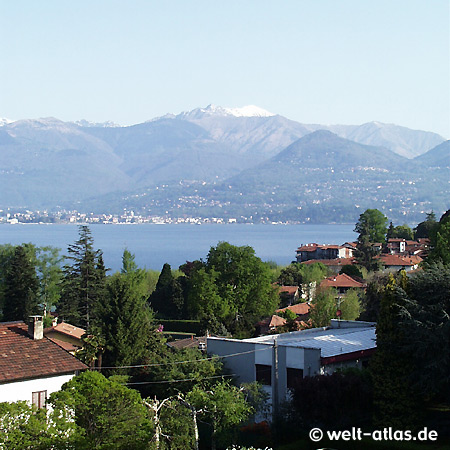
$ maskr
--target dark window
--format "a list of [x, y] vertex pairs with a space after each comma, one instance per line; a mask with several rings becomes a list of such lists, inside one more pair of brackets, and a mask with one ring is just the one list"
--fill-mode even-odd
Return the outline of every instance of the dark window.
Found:
[[297, 381], [298, 380], [303, 378], [303, 369], [288, 368], [286, 369], [287, 381], [287, 388], [291, 389], [294, 388]]
[[271, 375], [272, 367], [268, 365], [263, 365], [257, 364], [255, 365], [256, 373], [256, 381], [264, 385], [271, 385]]
[[47, 391], [45, 390], [43, 391], [33, 392], [32, 395], [32, 404], [36, 406], [38, 408], [43, 408], [47, 405], [45, 405], [47, 395]]

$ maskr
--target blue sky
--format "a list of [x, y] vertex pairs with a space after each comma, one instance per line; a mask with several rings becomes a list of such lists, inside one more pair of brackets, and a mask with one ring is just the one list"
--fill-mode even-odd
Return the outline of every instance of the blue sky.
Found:
[[116, 1], [112, 0], [16, 0], [0, 2], [0, 42], [3, 66], [0, 72], [0, 117], [16, 119], [52, 116], [64, 120], [114, 121], [124, 125], [138, 123], [169, 112], [175, 113], [211, 104], [234, 107], [253, 104], [300, 122], [358, 124], [374, 120], [437, 132], [450, 138], [450, 21], [448, 0], [371, 0], [280, 0], [274, 1], [254, 0], [145, 0]]

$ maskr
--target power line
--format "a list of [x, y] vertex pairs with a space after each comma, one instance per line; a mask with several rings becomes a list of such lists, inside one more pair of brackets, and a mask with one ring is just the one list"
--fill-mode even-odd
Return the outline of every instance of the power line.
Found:
[[221, 375], [208, 377], [200, 378], [179, 379], [175, 380], [165, 380], [157, 381], [139, 382], [125, 383], [125, 385], [133, 385], [154, 384], [165, 384], [181, 382], [192, 381], [200, 381], [209, 379], [213, 379], [236, 376], [236, 374], [231, 374], [229, 375]]
[[254, 353], [260, 351], [268, 350], [268, 347], [263, 349], [258, 349], [242, 352], [226, 355], [218, 356], [214, 356], [206, 358], [192, 360], [178, 361], [171, 362], [165, 363], [154, 363], [134, 365], [120, 366], [111, 366], [93, 367], [92, 370], [113, 369], [121, 369], [142, 368], [173, 365], [193, 363], [211, 360], [232, 357], [247, 354]]

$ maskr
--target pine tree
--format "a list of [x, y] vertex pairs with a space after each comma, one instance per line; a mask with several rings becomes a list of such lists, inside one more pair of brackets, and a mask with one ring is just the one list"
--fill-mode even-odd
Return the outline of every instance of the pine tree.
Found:
[[31, 261], [30, 256], [23, 246], [16, 246], [13, 257], [10, 263], [9, 269], [7, 272], [5, 282], [5, 302], [3, 308], [3, 321], [10, 321], [23, 320], [28, 322], [28, 316], [38, 313], [38, 296], [39, 282], [37, 277], [35, 268]]
[[[106, 296], [98, 311], [98, 330], [106, 343], [103, 361], [103, 366], [120, 366], [134, 364], [141, 361], [147, 355], [149, 340], [153, 331], [152, 321], [153, 317], [138, 283], [144, 283], [144, 278], [137, 276], [132, 271], [126, 274], [116, 273], [108, 280]], [[121, 370], [120, 374], [125, 373]]]
[[75, 325], [89, 330], [93, 320], [95, 321], [98, 304], [102, 301], [105, 291], [106, 270], [103, 263], [102, 254], [101, 250], [94, 250], [91, 232], [87, 226], [79, 226], [79, 239], [73, 244], [69, 245], [68, 250], [69, 256], [65, 257], [73, 264], [66, 264], [63, 269], [64, 275], [64, 279], [62, 285], [62, 294], [58, 310], [63, 319]]

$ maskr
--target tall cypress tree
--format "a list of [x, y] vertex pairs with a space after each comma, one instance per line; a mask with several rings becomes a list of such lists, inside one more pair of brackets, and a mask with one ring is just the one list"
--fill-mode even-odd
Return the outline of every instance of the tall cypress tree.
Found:
[[39, 283], [34, 265], [33, 265], [29, 254], [23, 246], [17, 246], [14, 252], [14, 256], [11, 260], [9, 268], [6, 274], [5, 285], [5, 302], [3, 308], [3, 320], [8, 321], [23, 320], [28, 322], [28, 316], [38, 312], [38, 295]]
[[174, 306], [172, 301], [174, 284], [174, 279], [171, 270], [171, 266], [167, 263], [165, 263], [160, 274], [155, 290], [151, 295], [149, 299], [150, 305], [153, 310], [158, 313], [159, 316], [167, 318], [171, 318], [174, 316], [173, 311]]
[[90, 329], [93, 320], [95, 321], [98, 306], [105, 294], [106, 270], [103, 263], [102, 254], [101, 250], [94, 250], [93, 239], [90, 230], [87, 226], [79, 226], [79, 239], [73, 244], [69, 245], [68, 250], [69, 256], [65, 257], [73, 263], [65, 265], [63, 269], [64, 275], [62, 286], [62, 294], [58, 310], [63, 319], [75, 325], [83, 328]]

